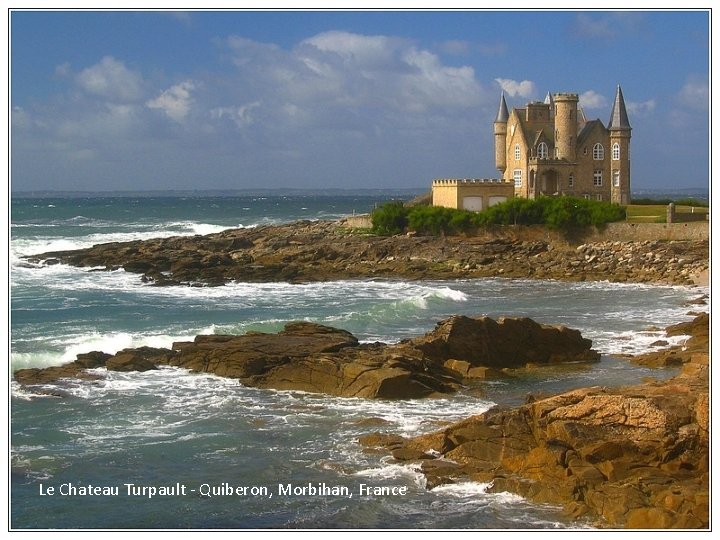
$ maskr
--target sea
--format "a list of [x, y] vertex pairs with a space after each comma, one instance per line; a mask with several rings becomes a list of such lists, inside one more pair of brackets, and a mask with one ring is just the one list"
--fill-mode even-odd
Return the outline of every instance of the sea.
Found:
[[[679, 338], [665, 338], [663, 328], [709, 308], [690, 302], [708, 293], [708, 288], [601, 282], [576, 283], [498, 278], [410, 281], [395, 279], [337, 281], [322, 283], [232, 283], [219, 287], [158, 287], [142, 283], [138, 274], [57, 265], [45, 267], [27, 262], [26, 255], [85, 247], [100, 243], [217, 232], [227, 229], [306, 220], [333, 219], [370, 212], [377, 204], [409, 195], [377, 191], [304, 193], [227, 193], [24, 194], [11, 197], [9, 417], [10, 429], [10, 528], [15, 529], [350, 529], [440, 530], [453, 529], [551, 529], [588, 528], [591, 524], [569, 519], [558, 507], [535, 504], [512, 493], [489, 493], [487, 484], [465, 481], [429, 489], [416, 464], [399, 462], [359, 445], [358, 438], [374, 432], [411, 436], [428, 433], [497, 405], [520, 405], [528, 395], [554, 393], [582, 386], [627, 384], [673, 376], [676, 370], [636, 367], [620, 355], [650, 350], [659, 339], [677, 344]], [[438, 321], [453, 315], [528, 316], [542, 323], [561, 324], [580, 329], [602, 355], [601, 362], [538, 369], [511, 379], [478, 383], [446, 398], [391, 401], [340, 398], [301, 392], [249, 389], [235, 380], [168, 367], [142, 373], [96, 372], [102, 378], [92, 381], [65, 380], [38, 390], [19, 387], [12, 379], [13, 370], [61, 365], [90, 350], [112, 353], [132, 346], [167, 347], [200, 334], [240, 334], [250, 331], [277, 332], [289, 321], [312, 321], [348, 330], [365, 342], [394, 342], [430, 331]]]

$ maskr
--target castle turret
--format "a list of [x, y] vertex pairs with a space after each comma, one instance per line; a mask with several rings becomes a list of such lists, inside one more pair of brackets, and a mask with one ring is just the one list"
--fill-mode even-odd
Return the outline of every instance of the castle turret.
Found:
[[630, 200], [630, 147], [631, 129], [621, 88], [618, 85], [612, 109], [608, 127], [610, 134], [611, 166], [611, 201], [620, 204], [629, 204]]
[[558, 158], [570, 161], [576, 161], [577, 140], [578, 126], [578, 104], [579, 98], [578, 94], [570, 93], [554, 94], [555, 114], [555, 139], [556, 153]]
[[495, 149], [495, 155], [496, 167], [500, 172], [503, 177], [506, 169], [507, 145], [507, 122], [509, 118], [509, 114], [503, 92], [501, 95], [500, 103], [498, 113], [494, 123]]

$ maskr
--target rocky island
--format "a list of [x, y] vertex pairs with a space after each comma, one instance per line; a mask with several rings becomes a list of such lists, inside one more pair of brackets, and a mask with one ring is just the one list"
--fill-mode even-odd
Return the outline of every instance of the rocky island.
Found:
[[15, 372], [15, 380], [24, 385], [42, 385], [66, 378], [93, 378], [99, 376], [86, 370], [101, 367], [114, 371], [144, 371], [167, 365], [237, 379], [246, 386], [282, 390], [298, 390], [347, 397], [398, 399], [433, 397], [458, 391], [465, 379], [482, 379], [500, 375], [500, 369], [571, 362], [590, 362], [599, 360], [599, 354], [591, 349], [591, 341], [583, 338], [578, 331], [559, 326], [542, 325], [527, 318], [502, 318], [496, 321], [490, 318], [455, 316], [439, 323], [435, 329], [425, 335], [389, 345], [384, 343], [360, 344], [355, 336], [346, 331], [313, 323], [302, 322], [288, 323], [283, 331], [275, 334], [252, 332], [242, 335], [199, 335], [191, 342], [175, 342], [171, 349], [145, 347], [122, 350], [113, 355], [97, 351], [78, 355], [76, 360], [62, 366], [22, 369]]

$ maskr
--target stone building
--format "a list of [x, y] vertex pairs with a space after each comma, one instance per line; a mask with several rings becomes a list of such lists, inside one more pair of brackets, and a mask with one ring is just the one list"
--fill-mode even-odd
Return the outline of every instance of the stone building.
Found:
[[630, 147], [631, 129], [621, 88], [618, 85], [607, 128], [599, 119], [588, 121], [582, 109], [578, 107], [579, 95], [572, 93], [548, 94], [544, 101], [530, 102], [523, 108], [514, 108], [510, 113], [503, 94], [501, 96], [499, 110], [493, 125], [495, 140], [495, 163], [501, 174], [501, 179], [436, 179], [432, 184], [433, 205], [478, 211], [513, 197], [535, 198], [539, 196], [567, 195], [624, 204], [630, 203]]
[[500, 106], [494, 125], [496, 165], [504, 181], [513, 182], [515, 196], [533, 198], [543, 195], [567, 195], [626, 204], [630, 202], [630, 147], [631, 129], [621, 88], [618, 85], [607, 128], [599, 119], [587, 120], [582, 109], [578, 107], [579, 94], [569, 93], [548, 94], [544, 102], [530, 102], [523, 108], [514, 108], [509, 114], [504, 95], [501, 95]]
[[432, 185], [432, 206], [442, 206], [450, 208], [474, 211], [481, 211], [489, 207], [507, 200], [514, 196], [514, 189], [512, 184], [499, 179], [435, 179]]

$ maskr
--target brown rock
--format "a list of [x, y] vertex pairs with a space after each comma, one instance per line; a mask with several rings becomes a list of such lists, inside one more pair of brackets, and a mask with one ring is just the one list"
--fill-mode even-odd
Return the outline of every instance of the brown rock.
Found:
[[[494, 409], [449, 426], [436, 433], [398, 442], [392, 452], [411, 457], [430, 450], [436, 461], [451, 460], [459, 466], [448, 475], [436, 474], [427, 466], [428, 485], [455, 481], [464, 475], [479, 481], [492, 483], [491, 491], [511, 491], [539, 502], [564, 505], [570, 516], [595, 517], [599, 526], [638, 528], [707, 528], [709, 524], [709, 400], [707, 371], [697, 370], [664, 382], [614, 389], [596, 387], [580, 389], [535, 401], [514, 409]], [[686, 366], [707, 366], [707, 353], [694, 352]], [[698, 337], [702, 337], [706, 327], [702, 319], [687, 327]]]
[[136, 371], [140, 372], [157, 369], [155, 365], [140, 354], [130, 353], [120, 353], [107, 360], [106, 367], [109, 371], [119, 371], [123, 372]]
[[501, 318], [496, 321], [488, 317], [471, 318], [464, 316], [454, 316], [438, 324], [434, 330], [422, 337], [411, 340], [412, 346], [422, 351], [425, 356], [439, 362], [452, 360], [454, 365], [465, 367], [461, 362], [465, 362], [473, 367], [481, 366], [497, 368], [522, 367], [529, 363], [536, 364], [546, 364], [573, 361], [599, 361], [599, 354], [591, 349], [591, 341], [583, 338], [578, 331], [559, 326], [542, 325], [528, 318]]

